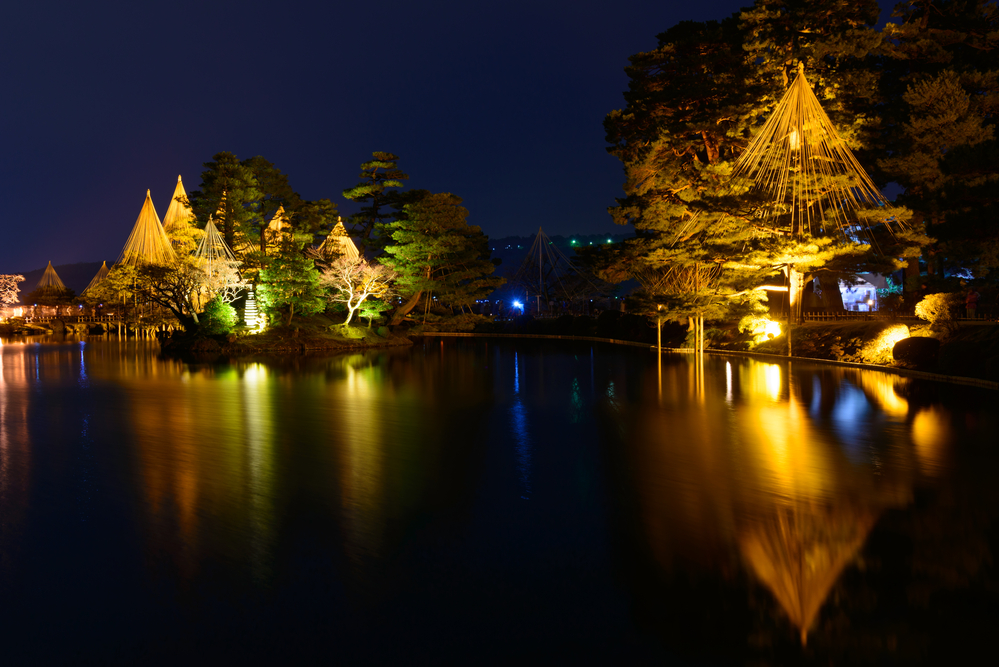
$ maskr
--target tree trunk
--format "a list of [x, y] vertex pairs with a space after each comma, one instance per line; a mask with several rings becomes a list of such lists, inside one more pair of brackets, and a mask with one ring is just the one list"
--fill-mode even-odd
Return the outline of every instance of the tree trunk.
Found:
[[822, 305], [827, 311], [842, 312], [845, 310], [840, 289], [838, 280], [830, 276], [827, 276], [818, 278], [822, 294], [821, 299]]
[[786, 270], [788, 278], [788, 315], [787, 326], [788, 356], [792, 357], [792, 330], [794, 325], [799, 323], [801, 319], [801, 304], [804, 287], [804, 274], [797, 270], [791, 265], [787, 265]]
[[399, 324], [408, 313], [412, 311], [419, 302], [420, 298], [423, 293], [422, 289], [410, 297], [410, 299], [398, 307], [393, 313], [389, 321], [390, 326], [395, 326]]
[[789, 287], [789, 316], [797, 323], [801, 323], [802, 301], [804, 286], [804, 274], [789, 265], [788, 267]]

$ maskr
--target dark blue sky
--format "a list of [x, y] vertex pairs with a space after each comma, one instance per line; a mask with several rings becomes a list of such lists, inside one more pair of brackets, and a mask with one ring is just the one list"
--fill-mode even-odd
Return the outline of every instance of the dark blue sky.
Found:
[[551, 234], [619, 232], [606, 213], [623, 181], [620, 163], [606, 153], [601, 119], [622, 104], [627, 56], [656, 47], [655, 35], [682, 20], [720, 19], [750, 3], [746, 0], [671, 0], [451, 2], [195, 2], [143, 3], [9, 2], [0, 25], [0, 120], [1, 274], [81, 261], [116, 260], [149, 188], [161, 217], [180, 173], [189, 191], [198, 188], [203, 163], [224, 149], [244, 158], [262, 154], [289, 175], [293, 187], [308, 199], [329, 197], [347, 213], [355, 209], [339, 193], [357, 182], [358, 165], [377, 149], [394, 152], [411, 178], [407, 186], [454, 193], [464, 198], [471, 220], [492, 237], [533, 233], [540, 224]]

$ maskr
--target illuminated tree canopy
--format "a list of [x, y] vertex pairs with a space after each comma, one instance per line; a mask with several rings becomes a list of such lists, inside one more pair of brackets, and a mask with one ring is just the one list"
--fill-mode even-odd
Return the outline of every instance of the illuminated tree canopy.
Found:
[[321, 312], [325, 307], [324, 293], [319, 272], [315, 267], [314, 260], [306, 257], [297, 249], [293, 249], [269, 260], [267, 266], [260, 271], [257, 295], [262, 308], [273, 321], [290, 326], [295, 315], [307, 315]]
[[461, 198], [449, 193], [432, 193], [421, 191], [419, 199], [404, 205], [402, 218], [385, 226], [392, 239], [381, 262], [399, 274], [397, 282], [405, 301], [392, 315], [392, 324], [397, 324], [423, 300], [424, 312], [429, 312], [434, 296], [442, 307], [463, 309], [489, 293], [503, 282], [502, 278], [492, 276], [495, 266], [490, 259], [488, 240], [479, 227], [467, 224], [468, 210], [461, 206]]
[[18, 302], [19, 284], [24, 281], [24, 276], [17, 274], [0, 274], [0, 306], [4, 306]]
[[657, 50], [632, 56], [625, 109], [611, 112], [605, 121], [609, 150], [625, 165], [625, 194], [610, 211], [617, 223], [634, 225], [637, 237], [626, 245], [625, 261], [652, 301], [675, 316], [703, 314], [709, 317], [725, 314], [731, 304], [760, 297], [750, 289], [783, 272], [793, 295], [812, 276], [826, 274], [832, 279], [860, 271], [890, 271], [901, 265], [902, 257], [915, 255], [925, 237], [905, 230], [906, 209], [889, 210], [878, 186], [868, 177], [854, 151], [867, 158], [880, 129], [875, 115], [881, 36], [874, 28], [879, 9], [873, 0], [857, 3], [793, 0], [758, 0], [751, 8], [720, 22], [682, 23], [660, 35]]
[[322, 275], [322, 283], [328, 290], [327, 298], [332, 302], [343, 303], [349, 311], [343, 325], [349, 325], [357, 312], [370, 297], [384, 303], [390, 297], [392, 290], [392, 283], [396, 276], [394, 272], [382, 265], [371, 263], [359, 257], [342, 256], [334, 261]]

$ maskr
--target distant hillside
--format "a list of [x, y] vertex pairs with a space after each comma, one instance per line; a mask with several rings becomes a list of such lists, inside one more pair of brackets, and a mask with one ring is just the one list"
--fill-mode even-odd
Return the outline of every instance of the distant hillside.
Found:
[[[56, 272], [64, 284], [79, 295], [87, 286], [101, 267], [102, 262], [83, 262], [79, 263], [54, 266]], [[21, 295], [27, 294], [35, 289], [44, 272], [45, 266], [34, 270], [23, 273], [25, 281], [19, 285]]]

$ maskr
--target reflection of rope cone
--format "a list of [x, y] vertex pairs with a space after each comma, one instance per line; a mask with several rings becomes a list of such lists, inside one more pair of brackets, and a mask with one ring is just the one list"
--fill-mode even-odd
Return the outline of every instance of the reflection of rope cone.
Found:
[[832, 587], [844, 568], [864, 543], [877, 517], [872, 510], [845, 507], [826, 512], [803, 504], [790, 508], [782, 508], [744, 532], [739, 539], [740, 550], [756, 574], [771, 591], [794, 625], [799, 628], [802, 645], [806, 644], [808, 630]]

